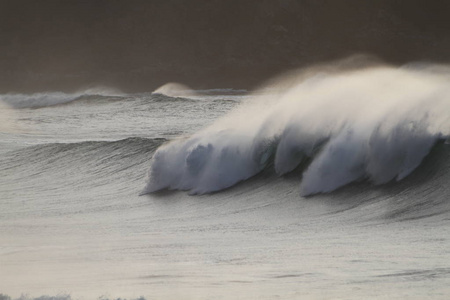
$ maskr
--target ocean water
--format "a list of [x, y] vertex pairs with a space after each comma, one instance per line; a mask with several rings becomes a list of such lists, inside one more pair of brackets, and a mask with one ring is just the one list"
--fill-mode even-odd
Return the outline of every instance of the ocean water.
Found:
[[443, 67], [415, 65], [400, 68], [380, 67], [342, 72], [315, 72], [278, 89], [274, 87], [253, 93], [231, 90], [195, 91], [162, 89], [156, 93], [126, 94], [110, 89], [93, 89], [70, 94], [58, 92], [1, 95], [0, 122], [0, 299], [358, 299], [448, 299], [450, 292], [450, 99], [449, 71]]

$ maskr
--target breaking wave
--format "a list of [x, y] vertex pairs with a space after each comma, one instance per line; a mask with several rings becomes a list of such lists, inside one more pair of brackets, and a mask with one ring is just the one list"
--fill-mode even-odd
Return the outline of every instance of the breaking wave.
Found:
[[416, 169], [438, 141], [448, 139], [450, 132], [450, 91], [448, 70], [423, 64], [396, 68], [384, 66], [341, 72], [318, 72], [291, 85], [280, 93], [255, 97], [209, 127], [187, 138], [178, 139], [159, 148], [153, 157], [144, 194], [164, 189], [186, 190], [194, 194], [219, 191], [251, 177], [268, 168], [272, 168], [281, 176], [300, 168], [302, 173], [300, 188], [302, 195], [330, 192], [351, 182], [365, 180], [377, 185], [403, 179]]

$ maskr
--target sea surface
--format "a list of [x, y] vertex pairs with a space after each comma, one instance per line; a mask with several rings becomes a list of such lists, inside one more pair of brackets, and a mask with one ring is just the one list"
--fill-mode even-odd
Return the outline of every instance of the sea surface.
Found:
[[334, 74], [318, 73], [282, 89], [254, 93], [226, 90], [168, 93], [125, 94], [111, 89], [92, 89], [73, 93], [1, 94], [0, 126], [0, 299], [376, 299], [450, 299], [450, 88], [447, 70], [418, 66], [400, 68], [379, 68]]

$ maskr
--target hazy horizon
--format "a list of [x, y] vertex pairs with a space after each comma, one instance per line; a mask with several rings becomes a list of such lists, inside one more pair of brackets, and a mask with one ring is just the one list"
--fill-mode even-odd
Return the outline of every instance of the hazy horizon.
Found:
[[445, 1], [434, 1], [425, 5], [423, 1], [344, 1], [277, 1], [141, 1], [111, 1], [97, 0], [84, 2], [72, 0], [56, 1], [5, 0], [0, 2], [0, 32], [2, 39], [0, 46], [0, 92], [31, 92], [56, 90], [69, 91], [96, 86], [114, 87], [129, 92], [150, 91], [168, 82], [180, 82], [196, 89], [213, 88], [253, 88], [265, 80], [283, 71], [346, 57], [350, 55], [361, 53], [375, 56], [389, 63], [400, 64], [412, 61], [449, 62], [450, 26], [446, 19], [450, 4]]

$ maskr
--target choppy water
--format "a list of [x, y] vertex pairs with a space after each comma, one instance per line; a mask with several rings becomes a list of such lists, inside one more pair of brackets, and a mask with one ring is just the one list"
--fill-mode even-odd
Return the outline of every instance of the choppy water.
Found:
[[[139, 298], [158, 299], [447, 299], [450, 294], [450, 172], [450, 146], [447, 142], [450, 96], [445, 74], [417, 71], [377, 70], [357, 73], [319, 77], [300, 83], [287, 93], [268, 96], [218, 95], [192, 95], [188, 98], [151, 94], [124, 94], [113, 91], [93, 90], [73, 94], [55, 93], [28, 95], [3, 95], [1, 100], [14, 108], [1, 111], [14, 126], [2, 126], [0, 144], [0, 293], [15, 299], [26, 293], [28, 298], [93, 299]], [[198, 193], [221, 191], [192, 196], [183, 191], [167, 191], [166, 187]]]

